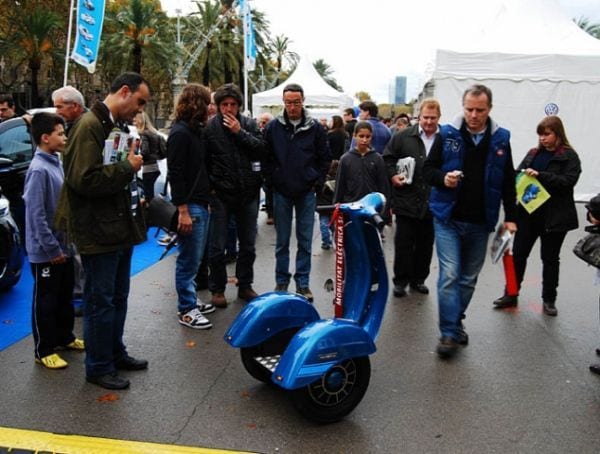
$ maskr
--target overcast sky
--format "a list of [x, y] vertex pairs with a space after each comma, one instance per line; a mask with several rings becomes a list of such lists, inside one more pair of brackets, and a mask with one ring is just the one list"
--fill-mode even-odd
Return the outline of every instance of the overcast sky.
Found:
[[[289, 49], [313, 61], [322, 57], [333, 69], [335, 79], [351, 97], [358, 91], [368, 91], [376, 102], [389, 102], [389, 87], [395, 76], [408, 76], [408, 99], [417, 94], [424, 82], [427, 69], [431, 69], [435, 48], [442, 47], [454, 40], [469, 39], [469, 34], [460, 34], [472, 27], [477, 20], [498, 6], [503, 0], [411, 0], [373, 0], [369, 2], [348, 0], [249, 0], [252, 7], [265, 12], [273, 35], [284, 34], [292, 41]], [[525, 2], [562, 9], [567, 18], [587, 17], [593, 23], [600, 23], [600, 0], [504, 0], [508, 4], [515, 2]], [[197, 9], [192, 0], [160, 0], [170, 16], [175, 14], [176, 7], [182, 9], [184, 14]], [[537, 15], [533, 14], [530, 20], [535, 22]]]

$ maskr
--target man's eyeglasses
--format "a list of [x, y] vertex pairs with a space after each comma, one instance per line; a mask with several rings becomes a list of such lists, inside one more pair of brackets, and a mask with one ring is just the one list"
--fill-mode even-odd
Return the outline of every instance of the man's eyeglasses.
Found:
[[302, 101], [294, 100], [296, 101], [284, 101], [284, 105], [289, 107], [291, 106], [298, 107], [302, 105]]

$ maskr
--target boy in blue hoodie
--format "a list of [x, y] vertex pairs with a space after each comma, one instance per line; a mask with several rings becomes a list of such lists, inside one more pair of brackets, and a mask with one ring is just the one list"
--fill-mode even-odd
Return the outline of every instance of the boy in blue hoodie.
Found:
[[24, 195], [26, 210], [26, 247], [34, 279], [32, 318], [32, 328], [34, 339], [35, 361], [50, 369], [63, 369], [69, 364], [53, 351], [58, 347], [80, 351], [84, 351], [84, 342], [73, 335], [74, 315], [72, 300], [74, 277], [73, 263], [64, 233], [55, 229], [53, 220], [64, 177], [63, 169], [57, 153], [63, 150], [66, 144], [66, 138], [63, 119], [56, 114], [40, 113], [33, 116], [31, 123], [32, 134], [37, 148], [25, 178]]

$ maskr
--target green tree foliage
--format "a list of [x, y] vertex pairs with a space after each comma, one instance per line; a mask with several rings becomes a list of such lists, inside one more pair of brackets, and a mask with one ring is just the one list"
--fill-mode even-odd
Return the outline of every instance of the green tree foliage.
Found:
[[371, 97], [369, 93], [365, 91], [360, 91], [354, 94], [354, 96], [361, 102], [371, 100]]
[[314, 68], [318, 73], [330, 86], [339, 91], [343, 91], [342, 87], [338, 85], [337, 81], [332, 77], [333, 71], [329, 65], [323, 59], [319, 59], [313, 63]]
[[277, 76], [276, 84], [282, 83], [281, 82], [286, 79], [284, 71], [287, 65], [288, 73], [293, 72], [298, 62], [299, 58], [298, 54], [290, 50], [290, 45], [292, 42], [289, 38], [283, 35], [277, 35], [268, 48], [273, 57]]
[[63, 21], [59, 13], [50, 10], [41, 2], [29, 2], [15, 6], [3, 11], [3, 16], [6, 21], [0, 40], [0, 53], [5, 59], [5, 64], [9, 64], [16, 70], [15, 74], [18, 78], [18, 72], [24, 70], [20, 67], [25, 64], [30, 76], [29, 80], [32, 106], [40, 106], [43, 101], [39, 95], [39, 73], [44, 63], [49, 63], [55, 58], [60, 60], [62, 56], [54, 43], [59, 41], [58, 35], [63, 25]]
[[[140, 71], [149, 81], [153, 90], [153, 99], [170, 111], [171, 100], [171, 83], [178, 72], [178, 61], [191, 67], [186, 78], [214, 88], [226, 82], [234, 82], [244, 89], [243, 23], [238, 3], [231, 0], [197, 0], [195, 12], [183, 18], [166, 17], [159, 0], [108, 0], [96, 73], [92, 75], [71, 61], [69, 65], [69, 82], [81, 90], [88, 102], [104, 96], [111, 80], [122, 71], [129, 70]], [[24, 86], [30, 89], [32, 101], [26, 107], [40, 104], [38, 76], [42, 87], [42, 96], [49, 103], [49, 92], [63, 84], [64, 57], [66, 48], [69, 0], [0, 0], [0, 91], [15, 91]], [[284, 35], [272, 36], [269, 23], [262, 11], [251, 9], [254, 37], [257, 48], [256, 69], [249, 73], [249, 92], [266, 90], [284, 81], [295, 68], [299, 57], [292, 49], [292, 41]], [[316, 62], [318, 70], [332, 86], [339, 89], [330, 66], [321, 60]], [[177, 45], [177, 26], [179, 22], [182, 45]], [[193, 62], [189, 60], [199, 46], [199, 52]]]
[[582, 16], [578, 19], [572, 19], [575, 24], [580, 28], [595, 38], [600, 39], [600, 24], [596, 23], [591, 23], [588, 18]]
[[102, 44], [102, 55], [105, 67], [119, 71], [129, 70], [142, 73], [146, 65], [154, 63], [156, 68], [167, 68], [173, 63], [178, 51], [175, 41], [173, 24], [162, 10], [160, 0], [117, 0], [108, 4], [106, 8]]

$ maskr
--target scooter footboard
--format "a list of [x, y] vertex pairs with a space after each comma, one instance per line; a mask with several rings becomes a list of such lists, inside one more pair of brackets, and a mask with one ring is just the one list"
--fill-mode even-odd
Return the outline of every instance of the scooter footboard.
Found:
[[293, 327], [300, 328], [312, 322], [319, 320], [319, 315], [314, 307], [303, 297], [297, 294], [280, 292], [269, 292], [257, 297], [242, 309], [225, 334], [224, 339], [232, 346], [238, 348], [252, 347], [261, 343], [279, 332]]
[[320, 320], [306, 326], [295, 335], [281, 357], [272, 377], [273, 382], [285, 389], [297, 389], [308, 385], [318, 379], [334, 366], [342, 361], [352, 358], [370, 355], [376, 351], [375, 344], [366, 331], [352, 320], [339, 319]]

